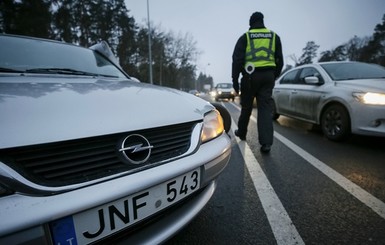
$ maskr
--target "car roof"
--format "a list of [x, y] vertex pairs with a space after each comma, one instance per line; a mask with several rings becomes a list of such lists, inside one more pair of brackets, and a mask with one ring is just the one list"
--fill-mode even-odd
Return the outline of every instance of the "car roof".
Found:
[[319, 67], [323, 65], [324, 64], [341, 64], [346, 63], [344, 64], [353, 63], [363, 63], [365, 62], [353, 61], [327, 61], [323, 62], [318, 62], [309, 64], [305, 64], [295, 67], [292, 68], [288, 70], [283, 74], [285, 74], [290, 71], [300, 69], [307, 67]]
[[297, 68], [309, 66], [319, 65], [326, 64], [334, 64], [349, 63], [362, 63], [364, 62], [354, 61], [326, 61], [322, 62], [319, 62], [308, 64], [301, 65], [297, 67], [294, 68]]

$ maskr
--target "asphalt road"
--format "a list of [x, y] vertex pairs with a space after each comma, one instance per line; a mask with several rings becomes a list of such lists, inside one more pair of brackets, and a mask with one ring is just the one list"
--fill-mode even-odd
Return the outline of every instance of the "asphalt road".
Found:
[[309, 124], [285, 117], [280, 117], [274, 125], [275, 131], [274, 145], [269, 155], [262, 155], [259, 151], [256, 126], [257, 110], [254, 110], [249, 126], [247, 141], [239, 141], [233, 134], [240, 111], [238, 100], [234, 102], [221, 102], [231, 113], [233, 121], [232, 129], [230, 133], [233, 142], [232, 155], [229, 164], [218, 180], [218, 187], [212, 199], [205, 208], [194, 220], [166, 244], [174, 244], [385, 244], [385, 138], [353, 136], [344, 142], [338, 143], [327, 140], [318, 129]]

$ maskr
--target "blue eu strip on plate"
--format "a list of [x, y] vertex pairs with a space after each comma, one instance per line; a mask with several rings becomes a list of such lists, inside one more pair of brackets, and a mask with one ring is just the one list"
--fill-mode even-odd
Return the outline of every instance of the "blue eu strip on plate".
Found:
[[67, 244], [76, 245], [78, 244], [76, 238], [76, 236], [72, 216], [70, 216], [54, 221], [50, 223], [50, 227], [53, 239], [53, 244], [58, 245], [63, 245]]

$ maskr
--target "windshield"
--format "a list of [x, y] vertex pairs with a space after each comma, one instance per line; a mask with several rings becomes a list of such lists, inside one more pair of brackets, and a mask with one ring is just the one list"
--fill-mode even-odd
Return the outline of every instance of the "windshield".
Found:
[[337, 81], [340, 80], [345, 80], [366, 79], [385, 78], [385, 68], [381, 66], [373, 64], [354, 62], [349, 63], [340, 63], [320, 64], [326, 71], [332, 79]]
[[217, 88], [222, 88], [227, 89], [232, 88], [232, 84], [228, 83], [221, 83], [223, 84], [219, 84], [218, 83]]
[[51, 74], [81, 75], [90, 76], [102, 76], [120, 78], [127, 78], [123, 73], [108, 60], [99, 54], [93, 51], [88, 49], [62, 43], [33, 39], [8, 36], [0, 36], [0, 72], [24, 72]]

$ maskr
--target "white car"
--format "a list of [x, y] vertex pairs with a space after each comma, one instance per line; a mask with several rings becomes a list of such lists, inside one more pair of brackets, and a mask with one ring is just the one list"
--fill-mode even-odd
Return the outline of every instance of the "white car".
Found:
[[117, 64], [108, 46], [103, 42], [88, 49], [60, 42], [33, 38], [0, 34], [0, 220], [0, 244], [85, 244], [100, 242], [107, 244], [122, 241], [128, 244], [159, 244], [176, 233], [202, 210], [216, 189], [216, 179], [228, 163], [231, 153], [231, 141], [223, 128], [229, 128], [213, 105], [193, 95], [172, 89], [141, 83], [125, 74]]
[[287, 72], [278, 79], [273, 90], [274, 110], [273, 116], [276, 120], [280, 115], [284, 115], [320, 125], [324, 134], [328, 139], [337, 141], [345, 139], [350, 133], [362, 135], [377, 136], [385, 136], [385, 68], [381, 66], [372, 64], [356, 62], [326, 62], [297, 67]]
[[234, 91], [232, 83], [219, 83], [215, 86], [214, 91], [215, 102], [216, 101], [218, 101], [222, 99], [226, 99], [234, 101], [235, 97], [235, 91]]

